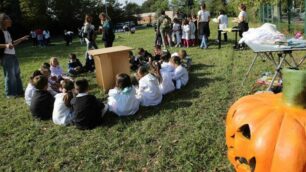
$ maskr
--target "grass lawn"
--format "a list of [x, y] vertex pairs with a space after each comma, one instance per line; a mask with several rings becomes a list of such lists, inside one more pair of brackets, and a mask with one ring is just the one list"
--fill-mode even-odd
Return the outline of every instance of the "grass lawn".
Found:
[[[222, 49], [217, 49], [217, 45], [211, 45], [208, 50], [202, 50], [196, 47], [187, 50], [193, 60], [193, 64], [189, 84], [184, 88], [164, 97], [162, 104], [156, 107], [141, 108], [137, 115], [125, 118], [108, 117], [102, 126], [90, 131], [79, 131], [72, 126], [64, 127], [54, 125], [52, 121], [43, 122], [33, 119], [23, 98], [13, 99], [6, 99], [4, 93], [3, 72], [0, 73], [0, 131], [0, 171], [108, 171], [232, 171], [226, 155], [225, 134], [225, 125], [224, 121], [229, 106], [240, 97], [249, 93], [255, 80], [264, 71], [272, 71], [272, 65], [268, 62], [258, 61], [251, 76], [247, 81], [244, 87], [241, 86], [242, 79], [254, 55], [251, 51], [232, 51], [232, 44], [225, 44]], [[21, 45], [17, 50], [21, 68], [24, 87], [26, 87], [30, 74], [44, 62], [48, 61], [51, 56], [59, 57], [61, 65], [66, 71], [67, 67], [68, 54], [74, 51], [83, 62], [85, 47], [80, 45], [76, 40], [70, 47], [66, 47], [62, 41], [55, 41], [54, 46], [47, 48], [38, 48], [32, 47], [28, 44]], [[135, 48], [142, 47], [152, 51], [154, 34], [152, 29], [137, 31], [135, 35], [123, 34], [117, 34], [115, 45], [125, 45]], [[106, 95], [97, 87], [94, 74], [88, 74], [84, 76], [90, 80], [91, 93], [104, 100]], [[215, 38], [217, 34], [213, 33], [211, 38]], [[178, 49], [171, 49], [172, 53]], [[103, 47], [100, 41], [98, 46]], [[230, 34], [232, 41], [234, 35]]]

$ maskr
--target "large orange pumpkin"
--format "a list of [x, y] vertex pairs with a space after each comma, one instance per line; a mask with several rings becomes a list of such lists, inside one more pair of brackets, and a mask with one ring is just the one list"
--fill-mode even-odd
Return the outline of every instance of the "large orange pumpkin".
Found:
[[306, 172], [306, 71], [302, 71], [284, 70], [284, 89], [282, 94], [263, 93], [244, 97], [237, 101], [230, 109], [227, 115], [226, 126], [226, 142], [228, 149], [228, 158], [233, 165], [237, 172]]

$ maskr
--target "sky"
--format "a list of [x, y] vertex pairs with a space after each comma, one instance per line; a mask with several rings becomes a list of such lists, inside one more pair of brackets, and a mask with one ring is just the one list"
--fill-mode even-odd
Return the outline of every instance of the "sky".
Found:
[[137, 4], [141, 5], [145, 0], [118, 0], [121, 4], [125, 4], [125, 1], [137, 3]]

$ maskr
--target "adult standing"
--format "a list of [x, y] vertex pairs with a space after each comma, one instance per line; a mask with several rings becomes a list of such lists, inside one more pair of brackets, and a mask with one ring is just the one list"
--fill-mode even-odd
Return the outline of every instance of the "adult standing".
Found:
[[162, 39], [162, 43], [165, 48], [166, 48], [166, 43], [165, 38], [167, 38], [167, 41], [170, 46], [171, 42], [171, 18], [168, 16], [166, 14], [164, 10], [161, 11], [161, 15], [158, 19], [157, 24], [157, 32], [160, 33]]
[[17, 59], [15, 50], [15, 46], [29, 38], [29, 36], [25, 36], [21, 38], [14, 41], [13, 41], [9, 32], [7, 29], [12, 26], [12, 21], [9, 16], [4, 13], [0, 14], [0, 53], [1, 65], [3, 66], [5, 81], [5, 93], [8, 99], [9, 98], [10, 98], [18, 96], [23, 96], [23, 90], [22, 81], [20, 77], [20, 71], [18, 59]]
[[244, 4], [240, 4], [238, 8], [240, 11], [238, 18], [235, 20], [238, 24], [239, 32], [239, 36], [242, 37], [243, 37], [243, 33], [249, 30], [248, 19], [248, 17], [246, 11], [246, 5]]
[[100, 29], [102, 32], [102, 40], [104, 43], [105, 48], [111, 47], [113, 46], [114, 38], [115, 40], [115, 35], [113, 30], [113, 26], [111, 22], [111, 19], [104, 13], [100, 13], [99, 17], [101, 21], [101, 25]]
[[210, 19], [210, 15], [209, 11], [206, 10], [206, 5], [204, 2], [201, 6], [201, 10], [198, 13], [198, 21], [197, 26], [199, 34], [199, 36], [202, 40], [201, 43], [200, 48], [208, 48], [208, 38], [210, 35], [210, 29], [209, 25]]

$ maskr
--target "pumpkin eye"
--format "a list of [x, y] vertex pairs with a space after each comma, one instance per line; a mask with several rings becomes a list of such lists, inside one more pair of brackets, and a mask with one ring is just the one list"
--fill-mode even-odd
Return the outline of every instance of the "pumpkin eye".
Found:
[[251, 139], [251, 135], [250, 128], [248, 124], [244, 124], [246, 125], [241, 126], [238, 131], [239, 132], [241, 132], [243, 136], [249, 139]]

